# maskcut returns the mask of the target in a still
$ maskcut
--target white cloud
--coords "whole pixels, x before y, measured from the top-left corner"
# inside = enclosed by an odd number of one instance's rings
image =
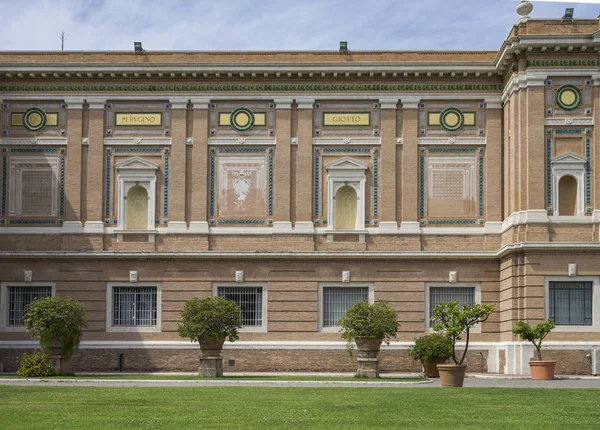
[[[380,0],[368,2],[363,0],[263,0],[259,1],[235,0],[186,1],[180,0],[38,0],[25,4],[19,1],[0,0],[4,25],[0,29],[1,50],[60,50],[60,30],[66,30],[66,50],[132,50],[134,41],[142,41],[146,50],[310,50],[337,49],[340,40],[347,40],[351,50],[498,49],[518,17],[515,12],[516,0],[421,0],[416,2],[405,0]],[[561,17],[564,12],[564,4],[536,2],[532,17]],[[575,5],[575,17],[596,17],[598,10],[596,5]]]

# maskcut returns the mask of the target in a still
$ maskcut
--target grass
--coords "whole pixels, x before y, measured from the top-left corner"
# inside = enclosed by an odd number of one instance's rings
[[[256,375],[240,376],[227,376],[219,378],[212,378],[193,375],[136,375],[127,374],[123,375],[82,375],[66,376],[46,377],[40,379],[72,379],[76,380],[87,379],[110,380],[217,380],[278,381],[336,381],[359,382],[418,382],[427,381],[427,378],[391,378],[385,377],[374,380],[373,379],[357,378],[350,376],[269,376]],[[1,375],[0,379],[21,379],[23,378],[15,375]],[[30,378],[34,380],[39,378]]]
[[[185,429],[189,428],[230,429],[308,428],[313,429],[363,429],[367,428],[456,429],[532,429],[597,428],[600,421],[600,390],[537,389],[425,388],[264,388],[251,387],[100,388],[0,386],[0,427],[8,429]]]

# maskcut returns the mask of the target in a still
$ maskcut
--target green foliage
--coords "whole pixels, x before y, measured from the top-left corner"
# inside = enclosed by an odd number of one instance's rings
[[[34,338],[38,338],[43,351],[47,352],[52,342],[55,341],[59,342],[61,347],[61,355],[70,358],[79,346],[83,330],[87,325],[87,320],[83,304],[68,297],[55,296],[33,301],[26,306],[25,310],[24,323],[27,330]]]
[[[416,339],[414,346],[411,346],[409,352],[410,356],[415,360],[420,360],[423,364],[425,366],[437,360],[445,360],[451,357],[453,353],[451,340],[446,336],[439,334],[431,334]]]
[[[50,364],[46,355],[40,351],[35,350],[29,354],[26,351],[22,356],[20,360],[18,360],[19,364],[17,371],[17,375],[23,377],[46,377],[59,375],[59,372]]]
[[[542,346],[542,342],[546,337],[556,326],[550,318],[548,320],[540,323],[532,327],[528,322],[519,321],[513,329],[513,333],[517,334],[523,340],[532,342],[536,349],[538,360],[542,361],[542,356],[541,352]]]
[[[387,339],[396,336],[399,326],[396,313],[385,301],[378,301],[372,304],[366,301],[356,303],[347,310],[345,315],[339,321],[341,328],[342,338],[350,342],[358,338]]]
[[[241,311],[239,307],[235,302],[222,297],[205,297],[203,298],[192,298],[185,303],[184,308],[181,312],[181,320],[178,325],[178,332],[181,337],[186,337],[190,338],[192,342],[200,339],[213,340],[220,338],[227,337],[231,343],[239,339],[238,330],[242,326],[241,321]]]
[[[494,310],[494,305],[485,305],[475,304],[471,306],[463,306],[461,310],[457,301],[446,303],[441,303],[436,306],[434,310],[434,314],[431,319],[434,323],[433,328],[436,332],[440,333],[450,339],[452,343],[452,357],[454,362],[459,365],[463,364],[468,349],[469,343],[470,329],[480,323],[485,322]],[[461,339],[462,333],[466,333],[466,344],[461,359],[457,361],[456,352],[456,342]]]

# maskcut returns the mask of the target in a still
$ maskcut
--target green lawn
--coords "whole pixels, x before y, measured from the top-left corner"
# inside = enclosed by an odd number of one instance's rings
[[[239,376],[228,376],[217,378],[209,378],[193,375],[152,375],[144,374],[136,375],[126,374],[124,375],[87,375],[61,376],[40,378],[38,379],[76,379],[119,380],[205,380],[260,381],[336,381],[359,382],[423,382],[429,380],[426,378],[399,378],[383,377],[376,379],[356,378],[352,376],[266,376],[259,375]],[[0,379],[23,379],[22,377],[14,375],[1,375]],[[38,378],[30,378],[34,380]]]
[[[189,428],[240,429],[288,428],[329,429],[399,428],[456,429],[464,428],[479,429],[496,428],[505,429],[570,429],[598,428],[600,421],[600,390],[533,389],[419,388],[267,388],[243,387],[153,388],[88,388],[0,386],[0,428],[13,429],[185,429]]]

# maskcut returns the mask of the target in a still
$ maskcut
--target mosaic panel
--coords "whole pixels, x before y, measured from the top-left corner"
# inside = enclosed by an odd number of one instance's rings
[[[168,217],[169,195],[169,157],[168,153],[165,153],[164,158],[164,178],[163,201],[163,216],[164,218],[163,223],[166,223]]]
[[[1,193],[2,191],[1,200],[1,214],[4,218],[6,215],[7,193],[7,156],[2,156],[2,186]]]
[[[60,178],[59,201],[59,211],[60,217],[64,217],[65,190],[65,157],[61,155],[60,160]]]
[[[23,216],[52,216],[53,191],[54,173],[51,169],[43,169],[29,170],[30,169],[21,171],[21,205],[20,214]]]
[[[552,168],[551,164],[552,156],[552,139],[547,137],[546,142],[546,161],[545,165],[546,173],[546,204],[549,211],[551,211],[552,201]]]
[[[586,137],[585,142],[585,154],[586,160],[585,173],[586,177],[585,192],[586,204],[591,206],[591,146],[591,139]]]
[[[112,157],[110,151],[111,150],[107,150],[105,161],[106,166],[105,167],[105,209],[105,218],[110,218],[110,211],[111,189],[111,171]]]

